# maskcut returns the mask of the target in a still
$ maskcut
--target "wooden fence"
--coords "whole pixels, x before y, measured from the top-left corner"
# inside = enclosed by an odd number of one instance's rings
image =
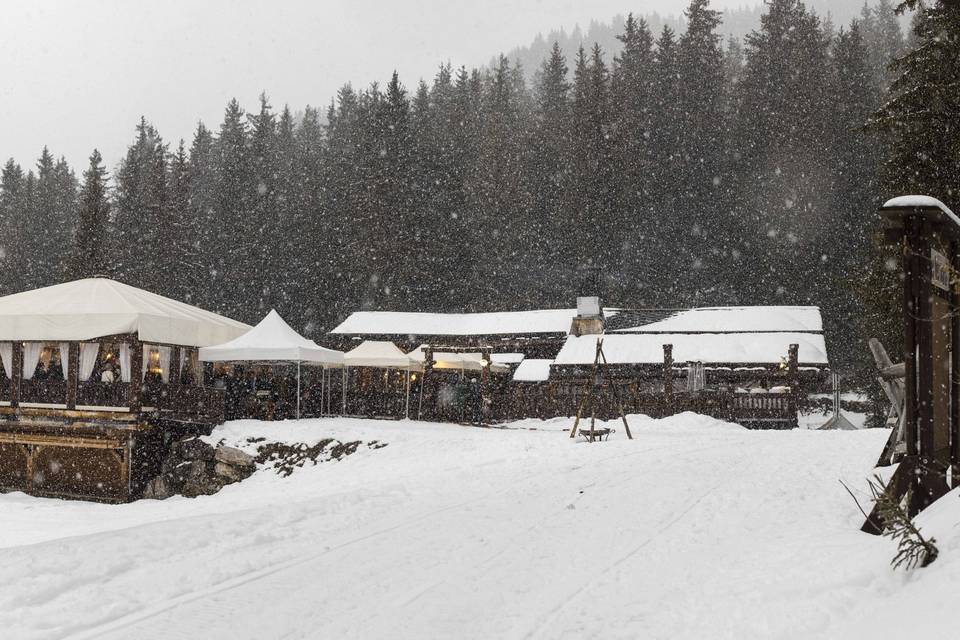
[[[631,391],[627,385],[618,385],[618,392],[626,414],[642,414],[657,418],[689,411],[756,428],[794,428],[797,424],[797,400],[791,393],[748,393],[719,391],[677,392],[670,394]],[[494,423],[524,418],[546,418],[575,415],[585,392],[582,388],[574,385],[552,385],[513,383],[497,391],[491,398],[486,418]],[[607,384],[596,392],[593,405],[593,413],[598,419],[609,420],[620,416],[613,390]]]

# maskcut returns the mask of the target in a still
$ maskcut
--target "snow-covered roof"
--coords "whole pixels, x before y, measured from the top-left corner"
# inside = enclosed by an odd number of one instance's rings
[[[506,312],[461,313],[393,312],[385,311],[355,312],[333,330],[331,334],[350,335],[470,336],[499,335],[568,334],[576,309],[554,309]],[[605,308],[604,313],[611,332],[683,332],[822,331],[823,325],[819,308],[810,306],[740,306],[736,307],[707,307],[683,310],[636,310]]]
[[[747,364],[776,364],[786,358],[790,344],[799,344],[798,359],[800,363],[811,365],[829,364],[824,339],[820,333],[783,333],[670,334],[605,334],[603,342],[603,352],[609,364],[655,364],[663,362],[663,344],[673,344],[673,361],[680,364],[688,362]],[[588,365],[594,363],[597,336],[568,337],[554,361],[555,365]]]
[[[274,309],[264,319],[248,332],[233,340],[220,345],[200,349],[198,358],[202,361],[223,362],[303,362],[333,365],[343,364],[344,353],[322,347],[302,336],[289,326]]]
[[[924,195],[906,195],[893,198],[884,203],[883,208],[927,208],[938,208],[946,212],[953,213],[943,202],[936,198]]]
[[[395,345],[387,341],[368,341],[362,343],[344,355],[344,364],[349,367],[364,367],[409,369],[416,366],[412,359]]]
[[[824,329],[820,309],[814,306],[743,306],[739,307],[707,307],[667,312],[662,310],[638,311],[623,310],[616,317],[614,332],[714,332],[718,333],[741,332],[801,332],[808,331],[819,332]]]
[[[491,360],[496,363],[505,364],[518,364],[525,358],[525,354],[521,353],[491,353]]]
[[[960,227],[960,219],[943,202],[936,198],[924,195],[906,195],[893,198],[889,200],[881,207],[881,211],[895,212],[906,209],[935,209],[939,211],[939,215],[948,220],[958,227]]]
[[[547,359],[524,359],[518,366],[514,372],[513,377],[513,381],[526,382],[539,382],[548,380],[550,373],[550,366],[555,361]]]
[[[0,297],[0,341],[67,341],[86,340],[120,334],[136,334],[142,342],[201,347],[224,343],[240,336],[250,330],[250,326],[205,310],[106,278],[88,278]]]
[[[565,334],[569,332],[572,320],[576,313],[576,309],[552,309],[506,312],[456,313],[365,311],[353,313],[330,333],[335,334],[360,335],[429,335],[433,336],[456,335],[498,335],[554,333]]]

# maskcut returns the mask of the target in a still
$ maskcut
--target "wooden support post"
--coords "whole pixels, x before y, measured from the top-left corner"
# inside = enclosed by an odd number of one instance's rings
[[[624,406],[619,393],[615,380],[611,379],[610,382],[613,393],[620,416],[624,426],[627,437],[631,440],[633,439],[627,419],[626,419]],[[598,348],[598,353],[602,360],[604,366],[608,366],[608,364],[601,344]],[[598,341],[599,343],[603,341]]]
[[[673,386],[673,363],[672,344],[663,344],[663,377],[664,395],[667,415],[673,415],[673,410],[674,400],[673,395],[674,391]]]
[[[170,367],[168,378],[168,385],[179,385],[181,372],[180,371],[180,362],[181,346],[171,346],[171,354],[169,367]]]
[[[66,406],[68,410],[76,409],[78,391],[79,377],[79,356],[80,350],[78,342],[70,342],[68,349],[68,367],[65,373],[67,388]]]
[[[591,371],[590,379],[587,386],[587,393],[582,397],[576,413],[575,421],[570,432],[570,438],[575,438],[579,429],[579,425],[583,411],[588,401],[590,402],[591,414],[591,432],[590,441],[593,442],[592,433],[594,429],[595,417],[595,400],[594,396],[597,379],[600,360],[602,339],[598,338],[596,344],[595,359]]]
[[[960,283],[951,282],[949,296],[953,311],[950,322],[951,340],[951,395],[950,405],[951,409],[950,424],[950,462],[952,469],[953,486],[957,486],[960,472],[960,313],[956,310],[960,309],[960,293],[958,289]],[[960,274],[960,242],[954,240],[950,246],[950,256],[951,266],[955,274]]]
[[[917,289],[915,285],[918,269],[916,251],[916,244],[919,233],[919,220],[915,217],[910,217],[905,223],[906,230],[903,247],[904,288],[902,306],[902,313],[904,320],[904,358],[905,380],[904,425],[904,438],[906,445],[906,456],[917,456],[917,434],[916,373],[917,369],[916,352],[916,325],[915,321]]]
[[[918,452],[921,458],[921,465],[925,468],[933,462],[934,447],[933,366],[934,359],[933,346],[932,290],[930,256],[931,247],[929,236],[930,231],[922,224],[920,236],[916,244],[918,275],[917,280],[919,288],[916,298],[916,309],[915,316],[917,340],[917,406]]]
[[[421,396],[426,391],[429,397],[428,406],[428,417],[435,418],[437,414],[437,409],[436,405],[437,395],[433,390],[434,382],[432,373],[434,363],[432,346],[427,345],[424,351],[424,368],[421,381]],[[419,410],[418,412],[418,420],[421,416]],[[421,398],[421,406],[422,404],[422,396]]]
[[[143,382],[142,373],[142,369],[145,363],[143,361],[143,346],[139,340],[134,337],[130,344],[130,381],[129,400],[128,402],[131,413],[136,413],[140,411],[142,406],[141,401],[141,395]]]
[[[790,391],[791,405],[789,409],[791,418],[792,427],[795,428],[799,427],[797,413],[799,408],[801,392],[799,380],[798,353],[799,344],[790,344],[788,348],[788,383],[790,387]]]
[[[23,366],[23,343],[19,341],[14,341],[12,348],[11,394],[10,407],[18,407],[21,395],[21,384],[23,376],[22,372]]]

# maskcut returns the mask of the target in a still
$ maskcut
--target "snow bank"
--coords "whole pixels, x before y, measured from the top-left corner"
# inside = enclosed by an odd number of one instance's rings
[[[0,622],[5,636],[25,640],[55,638],[405,638],[570,638],[593,637],[710,638],[889,638],[895,629],[944,637],[956,629],[951,598],[960,577],[956,492],[924,514],[920,525],[937,537],[943,555],[931,568],[909,574],[893,572],[888,565],[895,551],[890,541],[858,532],[862,517],[837,480],[862,488],[887,432],[754,432],[689,413],[662,420],[629,416],[635,440],[627,441],[620,425],[609,442],[590,443],[565,437],[572,420],[526,421],[495,430],[403,421],[331,419],[275,423],[231,422],[212,436],[243,447],[249,438],[310,443],[326,438],[386,442],[389,446],[300,470],[287,478],[264,472],[209,497],[107,506],[0,494]]]

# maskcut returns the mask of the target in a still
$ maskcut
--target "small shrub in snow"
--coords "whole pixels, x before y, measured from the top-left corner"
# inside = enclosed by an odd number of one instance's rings
[[[939,553],[935,538],[925,539],[913,522],[903,505],[910,504],[910,489],[902,500],[895,497],[880,477],[875,475],[873,480],[868,482],[877,513],[883,526],[883,536],[888,537],[897,542],[898,550],[891,562],[894,569],[902,567],[908,570],[918,567],[926,567],[936,560]],[[859,503],[849,488],[844,486],[860,507]]]

